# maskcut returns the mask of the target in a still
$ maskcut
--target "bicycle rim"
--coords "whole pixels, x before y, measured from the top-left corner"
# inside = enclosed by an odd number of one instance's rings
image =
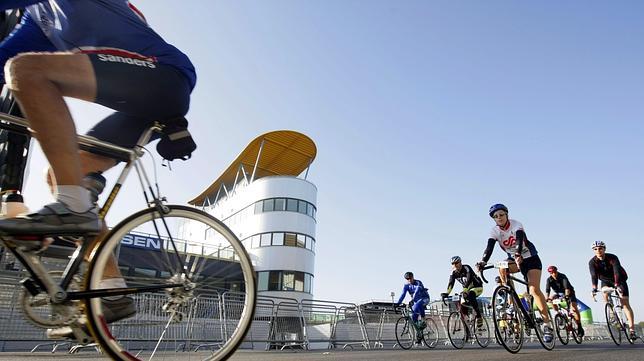
[[[621,345],[621,330],[622,326],[617,316],[611,303],[606,303],[605,308],[605,314],[609,333],[612,339],[617,346]]]
[[[474,336],[475,335],[476,340],[480,347],[485,348],[489,345],[490,339],[490,335],[489,324],[486,318],[482,317],[483,322],[483,326],[479,329],[476,324],[476,322],[474,326],[475,328]]]
[[[93,335],[110,357],[117,360],[146,360],[172,357],[179,350],[192,351],[184,354],[190,360],[225,360],[233,353],[243,340],[253,318],[256,293],[256,281],[251,262],[240,241],[224,224],[206,213],[190,207],[171,205],[162,218],[155,208],[143,210],[129,217],[113,228],[93,254],[88,272],[86,290],[99,290],[108,288],[101,285],[101,279],[114,277],[115,260],[129,288],[156,287],[152,290],[140,290],[126,296],[134,303],[136,313],[127,318],[110,323],[110,312],[117,311],[124,315],[129,308],[108,308],[106,299],[90,298],[86,301],[89,324]],[[174,285],[167,288],[159,288],[165,285]]]
[[[555,327],[557,335],[560,341],[563,345],[567,345],[569,341],[569,334],[567,329],[568,327],[567,323],[565,319],[561,314],[557,314],[555,317]]]
[[[516,353],[520,351],[524,340],[523,327],[523,318],[521,312],[512,305],[513,301],[510,288],[506,286],[499,286],[494,291],[492,299],[492,313],[495,330],[495,334],[499,343],[510,353]],[[519,304],[517,307],[521,307]]]
[[[455,348],[459,349],[463,348],[467,338],[466,324],[464,322],[459,312],[452,312],[449,317],[447,325],[448,333],[448,337],[450,341]]]
[[[436,347],[439,337],[439,332],[438,327],[436,323],[433,318],[428,317],[425,319],[427,327],[423,332],[424,342],[427,347],[432,348]]]
[[[411,331],[412,326],[409,321],[407,317],[400,317],[396,323],[395,329],[396,335],[396,339],[399,346],[404,349],[409,349],[412,347],[414,340],[414,335],[412,329]]]
[[[545,323],[543,316],[539,310],[534,310],[533,317],[533,321],[535,332],[539,341],[544,349],[549,350],[549,351],[553,349],[555,345],[555,338],[553,334],[551,342],[546,342],[544,338],[544,333],[542,327]],[[550,324],[552,325],[553,319],[549,313]],[[553,328],[555,327],[550,327]]]

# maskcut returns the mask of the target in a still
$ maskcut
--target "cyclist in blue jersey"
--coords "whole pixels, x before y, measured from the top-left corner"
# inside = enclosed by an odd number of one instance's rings
[[[21,23],[0,45],[0,62],[4,67],[4,81],[16,99],[35,134],[55,175],[55,202],[34,213],[21,217],[0,220],[0,231],[13,234],[28,233],[32,235],[46,234],[53,231],[96,232],[102,229],[89,190],[80,185],[83,175],[92,171],[103,171],[114,165],[116,161],[99,155],[79,152],[74,122],[62,97],[71,97],[103,105],[116,111],[94,127],[88,134],[99,139],[127,147],[132,147],[143,130],[155,121],[168,121],[182,118],[188,111],[190,94],[196,82],[195,70],[187,56],[164,40],[147,25],[141,13],[126,0],[39,0],[9,0],[0,2],[0,10],[25,7]]]
[[[425,313],[425,308],[429,301],[429,296],[428,291],[420,280],[415,280],[412,272],[405,272],[404,277],[407,281],[403,288],[402,293],[397,302],[399,306],[401,304],[407,294],[409,294],[412,298],[410,302],[412,313],[412,319],[419,330],[426,328],[426,322],[424,321]],[[419,339],[422,337],[419,332]]]
[[[62,231],[71,232],[100,232],[106,226],[100,221],[90,190],[82,186],[83,175],[93,172],[103,172],[117,163],[113,159],[79,150],[74,123],[63,97],[70,97],[100,104],[115,111],[92,128],[87,135],[128,148],[133,147],[143,131],[156,121],[169,126],[187,127],[184,116],[188,111],[191,93],[196,83],[196,72],[188,57],[178,49],[164,41],[147,23],[142,13],[126,0],[5,0],[0,3],[0,10],[24,8],[22,19],[12,33],[0,43],[0,64],[5,69],[0,74],[0,82],[8,87],[20,106],[47,158],[54,176],[49,178],[56,200],[34,213],[12,218],[0,219],[0,232],[15,235],[46,235]],[[130,297],[104,298],[107,323],[131,316],[136,311]],[[125,283],[115,263],[105,270],[104,287],[126,287]]]

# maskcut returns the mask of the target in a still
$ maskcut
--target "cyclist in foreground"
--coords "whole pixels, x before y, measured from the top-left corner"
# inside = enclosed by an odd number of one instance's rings
[[[483,285],[481,280],[475,273],[471,266],[464,264],[459,256],[455,256],[451,258],[451,262],[453,270],[450,276],[447,288],[447,292],[441,294],[441,298],[444,299],[448,297],[452,290],[456,279],[463,286],[462,295],[467,304],[473,307],[476,314],[477,327],[479,328],[483,326],[483,321],[481,311],[476,298],[481,295],[483,291]],[[468,312],[466,307],[461,308],[462,312]]]
[[[515,273],[520,271],[526,280],[529,286],[529,292],[534,299],[539,310],[543,316],[544,322],[543,330],[545,342],[551,342],[553,338],[553,332],[549,315],[546,299],[540,288],[540,280],[542,269],[542,264],[535,246],[528,239],[523,226],[521,222],[508,218],[508,208],[502,204],[495,204],[490,207],[488,215],[495,220],[496,225],[492,228],[482,260],[477,265],[479,269],[487,263],[493,253],[495,242],[508,254],[509,269],[510,273]],[[501,270],[501,277],[503,284],[507,283],[507,274],[505,270]]]
[[[629,326],[629,335],[631,339],[637,338],[634,323],[634,314],[629,302],[629,290],[627,282],[628,276],[625,269],[622,266],[617,256],[605,252],[606,246],[603,241],[594,241],[591,247],[596,255],[589,260],[589,270],[591,275],[592,289],[593,296],[598,292],[597,281],[600,280],[602,287],[612,287],[617,289],[623,308],[628,320]],[[608,303],[608,295],[604,292],[604,300]]]
[[[142,132],[154,122],[176,121],[188,112],[190,94],[196,83],[196,73],[188,57],[176,48],[166,42],[148,26],[142,14],[126,0],[52,0],[48,1],[14,0],[0,2],[0,10],[26,7],[19,26],[0,45],[0,63],[4,68],[4,74],[0,74],[0,79],[12,92],[35,134],[49,162],[55,178],[50,180],[56,201],[33,213],[13,218],[0,219],[0,233],[15,235],[46,235],[58,232],[100,233],[105,226],[99,219],[90,191],[81,185],[84,174],[107,170],[116,164],[115,160],[96,154],[79,151],[74,123],[63,97],[71,97],[103,105],[116,111],[91,128],[88,134],[98,139],[129,148],[133,147]],[[109,323],[132,315],[135,311],[132,300],[122,296],[104,300],[113,314],[105,316]],[[105,287],[127,287],[115,264],[106,272]]]
[[[403,288],[402,293],[396,304],[400,305],[408,293],[412,298],[410,302],[412,313],[412,320],[417,329],[422,331],[426,326],[426,322],[424,321],[425,313],[425,308],[429,301],[429,295],[427,289],[420,280],[414,279],[414,274],[411,272],[405,272],[404,277],[407,281]],[[417,343],[422,339],[422,334],[418,331],[417,336]]]
[[[551,289],[558,295],[562,294],[569,299],[573,312],[573,316],[577,324],[579,337],[584,337],[584,331],[582,325],[575,292],[572,285],[565,274],[558,272],[557,267],[550,265],[547,270],[550,275],[546,281],[546,291],[547,299],[551,300],[555,298],[550,296]]]

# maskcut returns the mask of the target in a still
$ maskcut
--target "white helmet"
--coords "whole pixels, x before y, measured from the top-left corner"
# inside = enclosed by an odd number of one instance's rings
[[[606,248],[606,246],[604,242],[600,240],[598,241],[594,241],[591,246],[592,249],[598,248],[599,247]]]

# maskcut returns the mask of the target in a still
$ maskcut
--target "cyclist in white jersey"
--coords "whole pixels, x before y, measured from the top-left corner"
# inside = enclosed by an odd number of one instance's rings
[[[543,316],[544,320],[544,341],[550,342],[553,336],[547,304],[545,296],[540,288],[540,281],[542,270],[542,264],[537,251],[533,244],[528,240],[522,223],[508,217],[508,208],[502,204],[494,204],[489,210],[489,214],[494,220],[496,225],[492,228],[486,249],[483,255],[482,261],[478,264],[479,268],[487,263],[493,252],[495,243],[498,243],[503,250],[507,253],[509,263],[509,271],[512,273],[521,272],[528,283],[529,293],[534,299],[539,310]],[[505,284],[507,280],[507,275],[506,270],[501,270],[501,279]]]

